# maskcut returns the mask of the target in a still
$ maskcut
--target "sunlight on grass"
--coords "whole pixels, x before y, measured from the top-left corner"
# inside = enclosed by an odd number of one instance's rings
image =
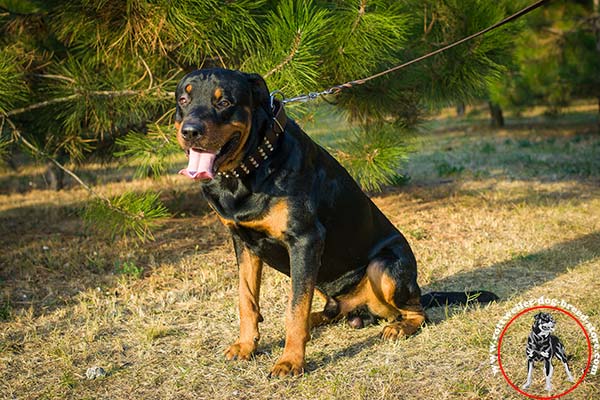
[[[314,330],[307,348],[307,374],[299,379],[267,380],[269,369],[281,352],[290,279],[267,267],[263,274],[261,339],[256,357],[247,362],[226,362],[221,353],[238,335],[237,266],[228,233],[201,198],[197,184],[174,176],[128,181],[125,171],[104,165],[97,187],[100,192],[115,196],[126,191],[159,191],[173,215],[155,233],[155,242],[142,245],[120,239],[101,238],[84,229],[78,213],[88,196],[78,188],[57,192],[42,190],[40,182],[32,189],[21,183],[37,179],[40,169],[25,167],[21,178],[10,172],[0,175],[2,182],[24,179],[20,184],[9,183],[0,195],[0,245],[0,397],[5,398],[255,399],[268,398],[303,399],[522,399],[500,376],[493,376],[488,363],[488,347],[496,322],[516,303],[543,295],[564,299],[581,308],[600,328],[600,282],[596,276],[600,265],[600,136],[579,125],[550,127],[546,124],[509,128],[497,131],[449,126],[448,118],[439,118],[419,135],[419,146],[404,170],[411,178],[409,185],[386,188],[372,199],[409,240],[419,263],[419,281],[423,291],[485,289],[497,292],[502,301],[484,306],[439,307],[427,311],[430,321],[416,336],[388,344],[378,338],[382,323],[355,331],[342,322]],[[328,114],[306,124],[310,134],[325,145],[335,143],[346,128],[337,116]],[[586,350],[572,331],[565,329],[560,337],[566,342],[575,373],[581,373]],[[505,358],[517,382],[524,379],[522,348],[514,341]],[[569,398],[592,399],[598,397],[598,379],[587,378]],[[109,372],[101,379],[87,380],[86,371],[95,365]],[[510,332],[521,338],[529,328],[527,320]],[[557,366],[556,388],[567,385]],[[540,379],[532,389],[544,395]],[[539,365],[535,376],[542,377]]]

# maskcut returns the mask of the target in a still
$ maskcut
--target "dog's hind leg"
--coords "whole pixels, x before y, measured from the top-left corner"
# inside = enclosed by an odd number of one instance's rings
[[[563,363],[566,373],[568,382],[573,382],[575,381],[572,375],[568,365],[568,361],[565,349],[561,342],[556,337],[555,352],[555,356]]]
[[[366,305],[371,313],[390,322],[382,331],[382,337],[386,339],[396,339],[400,337],[410,336],[418,331],[425,320],[425,314],[420,302],[421,293],[416,281],[416,264],[413,257],[405,257],[406,249],[400,247],[397,252],[392,249],[384,256],[377,257],[369,263],[365,276],[351,293],[338,297],[341,315],[346,316],[360,306]]]
[[[564,367],[566,372],[568,382],[575,382],[575,380],[570,370],[567,362],[563,362]]]
[[[337,320],[341,317],[340,312],[340,307],[337,301],[318,288],[315,289],[314,293],[326,303],[323,310],[319,312],[312,312],[310,315],[310,324],[311,328],[317,327],[323,325],[331,323]]]
[[[545,388],[548,392],[552,391],[552,385],[551,381],[554,369],[553,364],[552,366],[551,358],[549,358],[544,360],[544,364],[545,380],[546,381]]]
[[[532,360],[528,360],[528,369],[526,382],[520,387],[524,389],[525,389],[529,387],[531,385],[532,381],[533,371],[534,367],[534,363]]]

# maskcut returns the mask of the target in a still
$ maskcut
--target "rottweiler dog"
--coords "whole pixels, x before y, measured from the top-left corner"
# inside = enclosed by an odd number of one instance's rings
[[[568,365],[568,358],[563,344],[558,337],[552,334],[557,324],[551,314],[540,312],[535,315],[531,331],[528,337],[526,348],[527,366],[528,370],[526,382],[522,386],[522,388],[528,388],[532,382],[533,371],[535,362],[544,361],[545,385],[546,391],[552,391],[552,386],[551,381],[554,369],[552,359],[556,357],[559,361],[563,363],[566,373],[568,382],[575,382]]]
[[[248,359],[255,351],[260,337],[258,325],[262,320],[259,305],[259,295],[263,262],[291,277],[291,288],[285,320],[286,331],[284,351],[269,374],[273,377],[302,374],[305,366],[305,350],[310,328],[347,317],[353,327],[362,327],[364,322],[382,318],[390,322],[382,330],[382,338],[393,339],[414,334],[426,320],[423,304],[464,301],[471,293],[437,294],[422,297],[417,281],[416,261],[407,241],[361,189],[343,167],[326,151],[310,139],[294,121],[286,117],[282,104],[271,97],[264,80],[259,75],[221,69],[206,69],[190,72],[177,86],[175,123],[178,141],[189,157],[188,165],[181,174],[200,181],[204,196],[221,221],[230,230],[239,268],[240,338],[225,350],[227,359]],[[325,300],[323,311],[310,313],[314,293]],[[494,300],[497,296],[483,291],[479,297],[480,302]]]

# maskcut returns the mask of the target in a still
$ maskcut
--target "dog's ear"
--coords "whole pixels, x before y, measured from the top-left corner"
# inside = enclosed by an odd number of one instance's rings
[[[542,318],[543,314],[542,312],[538,312],[538,313],[534,315],[534,319],[536,322],[540,320]]]
[[[249,83],[252,91],[253,105],[255,107],[261,107],[266,110],[270,110],[270,96],[268,88],[263,78],[258,74],[246,74]]]

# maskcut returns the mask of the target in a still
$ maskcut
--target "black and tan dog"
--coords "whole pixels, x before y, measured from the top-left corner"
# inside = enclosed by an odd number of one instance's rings
[[[407,241],[365,194],[334,158],[310,139],[292,120],[286,118],[282,105],[271,99],[264,80],[258,75],[220,69],[208,69],[191,72],[179,83],[176,93],[177,102],[176,123],[178,141],[189,157],[189,165],[179,173],[202,182],[201,189],[209,204],[231,232],[239,267],[239,285],[240,337],[224,352],[227,359],[248,359],[256,349],[259,338],[258,324],[263,320],[259,308],[260,279],[263,262],[291,277],[291,291],[286,318],[286,339],[283,353],[271,371],[270,376],[298,375],[304,371],[305,346],[309,338],[310,327],[347,317],[353,326],[360,327],[366,321],[381,318],[390,321],[381,334],[384,338],[393,339],[414,334],[426,319],[422,304],[463,301],[469,294],[431,294],[422,298],[417,281],[416,261]],[[311,314],[313,292],[324,298],[325,310]],[[492,293],[482,292],[479,301],[489,301],[497,298]]]
[[[526,348],[527,364],[528,372],[526,381],[521,388],[527,388],[532,384],[533,371],[535,362],[544,361],[545,385],[546,391],[552,391],[552,386],[551,381],[554,369],[552,360],[555,356],[558,360],[563,363],[566,373],[568,382],[575,382],[568,365],[568,360],[564,346],[558,337],[552,334],[555,329],[556,323],[551,314],[540,312],[535,315],[531,331],[528,337]]]

